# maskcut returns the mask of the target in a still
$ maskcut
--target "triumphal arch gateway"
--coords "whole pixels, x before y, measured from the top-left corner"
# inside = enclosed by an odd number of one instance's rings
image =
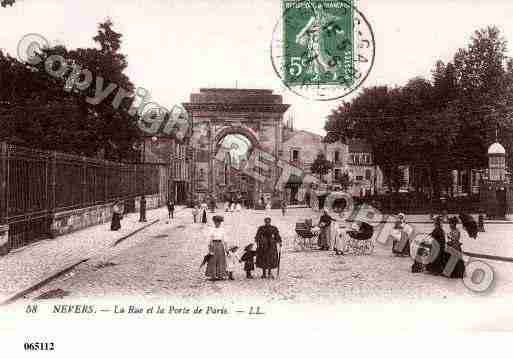
[[[258,181],[244,173],[243,169],[249,156],[255,149],[271,154],[276,160],[282,156],[282,128],[283,116],[289,105],[283,104],[282,96],[273,94],[272,90],[248,89],[225,89],[203,88],[197,93],[190,94],[190,102],[183,104],[192,119],[193,131],[191,143],[194,149],[195,169],[193,175],[193,193],[204,195],[213,195],[220,201],[234,196],[241,196],[245,202],[256,203],[263,196],[268,197],[276,191],[274,187],[280,171],[276,161],[268,164],[268,173],[260,173],[270,180]]]

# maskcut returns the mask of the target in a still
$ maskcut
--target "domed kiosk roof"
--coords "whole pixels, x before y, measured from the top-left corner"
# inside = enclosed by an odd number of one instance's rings
[[[500,143],[496,142],[495,141],[488,149],[488,154],[503,155],[505,155],[505,151],[506,152],[504,148]]]

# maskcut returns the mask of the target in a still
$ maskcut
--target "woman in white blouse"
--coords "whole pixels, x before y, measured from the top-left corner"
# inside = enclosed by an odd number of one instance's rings
[[[226,235],[224,229],[220,226],[224,219],[222,216],[215,215],[217,216],[213,216],[214,227],[208,230],[207,234],[209,241],[209,245],[208,249],[211,256],[207,264],[206,275],[211,280],[224,280],[227,274],[226,268],[227,270],[226,253],[228,248],[226,244]]]

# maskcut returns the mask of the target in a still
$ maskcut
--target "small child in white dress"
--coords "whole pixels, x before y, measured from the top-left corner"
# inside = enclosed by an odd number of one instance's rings
[[[237,252],[238,248],[237,246],[231,246],[227,252],[226,261],[228,277],[229,280],[234,280],[233,273],[235,270],[239,265],[240,259],[236,252]]]

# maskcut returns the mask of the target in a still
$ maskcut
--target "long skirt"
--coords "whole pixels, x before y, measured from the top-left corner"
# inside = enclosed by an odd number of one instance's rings
[[[344,249],[346,241],[346,235],[345,231],[341,230],[338,230],[336,234],[335,232],[335,237],[333,243],[333,249],[337,251],[341,251],[341,253]]]
[[[202,213],[202,223],[206,224],[207,222],[207,217],[206,210],[203,210]]]
[[[320,231],[318,242],[318,246],[322,249],[328,250],[330,248],[331,242],[331,225],[329,226],[325,226],[321,228],[321,233]]]
[[[392,251],[394,254],[399,255],[406,256],[410,256],[410,241],[409,241],[407,233],[401,230],[400,235],[400,239],[398,238],[394,238],[393,242]]]
[[[458,255],[458,259],[456,265],[452,271],[449,275],[450,278],[463,278],[465,273],[465,264],[463,260],[460,255]],[[451,258],[451,253],[447,252],[444,252],[443,257],[443,262],[442,260],[444,271],[447,266]],[[461,254],[461,248],[456,248],[456,250],[458,250]]]
[[[223,245],[222,241],[213,241],[213,256],[209,260],[207,264],[205,275],[213,279],[222,279],[227,275],[226,271],[227,267],[226,257],[224,245]]]
[[[121,215],[118,213],[113,213],[111,223],[111,230],[116,231],[120,229],[121,227],[120,221],[121,219]]]

